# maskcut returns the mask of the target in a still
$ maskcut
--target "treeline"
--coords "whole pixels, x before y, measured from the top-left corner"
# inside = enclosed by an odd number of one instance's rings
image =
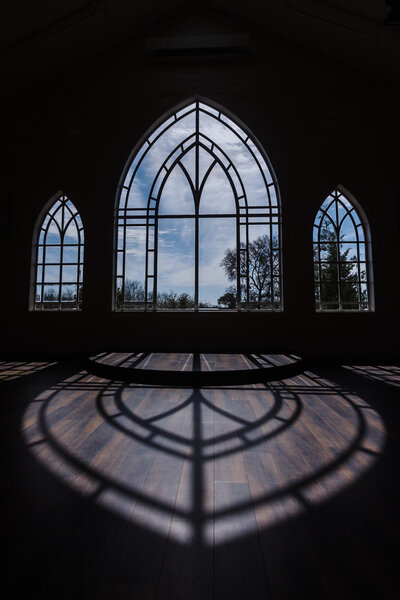
[[[116,302],[117,308],[128,307],[131,302],[139,310],[145,303],[145,291],[142,283],[140,281],[125,279],[124,293],[119,287],[116,293]],[[171,290],[168,292],[161,292],[157,294],[157,307],[161,309],[191,309],[195,308],[195,302],[194,297],[187,293],[179,293]],[[200,308],[211,308],[211,304],[202,302],[198,304]]]

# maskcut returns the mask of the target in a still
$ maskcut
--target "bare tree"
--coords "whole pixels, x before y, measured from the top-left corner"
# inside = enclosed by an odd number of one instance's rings
[[[263,235],[246,245],[242,243],[240,255],[240,272],[241,276],[246,274],[246,281],[248,273],[248,290],[242,288],[241,292],[246,296],[248,291],[250,301],[260,304],[268,302],[272,302],[274,298],[279,298],[279,253],[272,250],[270,239],[267,235]],[[237,255],[237,249],[227,249],[220,264],[224,269],[227,276],[230,281],[236,281],[238,264]],[[232,288],[228,288],[225,295],[232,292]]]

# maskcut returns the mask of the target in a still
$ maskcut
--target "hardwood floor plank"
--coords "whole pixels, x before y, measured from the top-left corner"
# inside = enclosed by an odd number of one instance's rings
[[[232,600],[245,598],[281,600],[304,598],[355,600],[367,598],[398,599],[400,590],[397,562],[399,547],[399,503],[400,415],[397,387],[377,379],[382,371],[357,372],[335,366],[316,368],[281,381],[191,388],[115,383],[61,364],[35,371],[34,365],[9,364],[3,371],[4,385],[2,453],[6,460],[1,485],[5,519],[4,531],[9,557],[9,574],[15,591],[43,598],[107,598]],[[107,354],[99,359],[128,368],[223,370],[289,364],[294,358],[277,355],[130,353]]]

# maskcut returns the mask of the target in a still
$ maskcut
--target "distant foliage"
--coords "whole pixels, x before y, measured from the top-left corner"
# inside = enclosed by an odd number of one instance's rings
[[[343,241],[343,236],[338,237],[336,232],[324,224],[321,228],[320,239],[320,243],[324,251],[324,261],[321,265],[321,271],[320,275],[321,285],[320,293],[317,288],[315,291],[315,298],[318,303],[319,299],[319,292],[321,295],[321,304],[333,308],[338,308],[338,267],[340,270],[340,294],[341,302],[346,304],[349,308],[359,308],[359,302],[367,302],[367,295],[366,291],[361,291],[361,299],[359,295],[358,275],[353,272],[353,266],[357,260],[357,256],[349,256],[350,249],[340,252],[340,247],[339,243]],[[318,261],[318,251],[314,245],[314,261]],[[365,279],[365,271],[362,271],[361,277]],[[316,263],[315,269],[319,269]]]
[[[170,292],[162,292],[157,295],[157,307],[161,309],[192,309],[195,305],[193,297],[186,293],[179,294],[171,290]]]
[[[236,286],[231,286],[226,289],[224,294],[220,297],[219,297],[217,301],[219,308],[230,309],[236,309],[237,305]]]
[[[258,237],[247,245],[247,252],[240,252],[240,273],[244,274],[248,273],[248,289],[242,285],[241,294],[242,298],[247,298],[247,291],[248,293],[249,301],[261,305],[264,303],[270,303],[280,297],[278,276],[279,270],[279,253],[272,250],[270,238],[266,235]],[[238,262],[236,249],[227,249],[223,258],[220,264],[224,269],[227,276],[230,281],[237,281],[237,270]],[[218,303],[221,307],[228,308],[236,308],[236,288],[232,286],[226,289],[225,294],[218,299]],[[277,246],[277,240],[273,239],[273,246]],[[245,244],[241,243],[241,249],[246,249]],[[233,295],[235,298],[235,303],[233,306]]]
[[[124,292],[119,287],[116,292],[116,302],[117,308],[129,308],[130,303],[133,309],[140,309],[144,307],[145,301],[145,291],[143,285],[140,281],[128,279],[125,281]],[[179,293],[172,290],[168,292],[162,292],[157,294],[157,309],[177,309],[181,310],[188,309],[194,309],[195,306],[194,297],[187,293]],[[199,303],[199,308],[207,308],[209,305],[205,303]]]

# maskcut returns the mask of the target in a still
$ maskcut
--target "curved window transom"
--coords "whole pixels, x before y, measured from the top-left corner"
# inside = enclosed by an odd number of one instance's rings
[[[280,208],[277,184],[268,160],[248,132],[219,110],[197,100],[175,112],[149,134],[128,165],[120,190],[117,212],[117,234],[115,308],[119,310],[202,309],[213,308],[281,310],[280,253]]]
[[[35,267],[34,308],[39,310],[50,309],[56,310],[67,309],[80,309],[82,298],[84,235],[82,222],[78,212],[72,202],[64,195],[60,195],[47,212],[41,224],[34,247],[35,257]]]
[[[324,201],[317,214],[314,224],[313,240],[314,244],[314,262],[315,300],[317,310],[353,310],[360,311],[371,310],[371,269],[370,242],[368,238],[368,227],[362,221],[354,205],[340,190],[336,189]]]

